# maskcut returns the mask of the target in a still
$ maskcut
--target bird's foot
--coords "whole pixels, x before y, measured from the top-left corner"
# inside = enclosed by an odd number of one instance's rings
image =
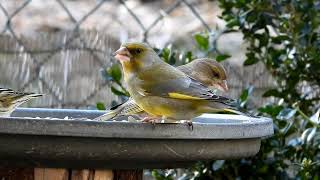
[[[144,117],[142,120],[142,122],[146,123],[150,123],[154,125],[157,123],[160,123],[161,121],[162,120],[157,117]]]
[[[186,121],[186,125],[187,123],[189,130],[190,128],[192,132],[193,130],[193,122],[191,121]]]

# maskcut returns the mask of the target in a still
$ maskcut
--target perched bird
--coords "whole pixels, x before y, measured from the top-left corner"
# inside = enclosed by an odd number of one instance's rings
[[[213,89],[218,89],[224,92],[228,91],[227,78],[226,72],[224,68],[221,64],[214,60],[209,58],[199,58],[201,59],[196,59],[187,64],[180,66],[176,67],[178,69],[186,74],[192,78]]]
[[[236,101],[229,98],[217,95],[205,85],[199,81],[189,76],[178,69],[164,62],[151,47],[143,43],[125,43],[115,52],[115,56],[120,62],[122,66],[124,74],[124,79],[128,87],[128,91],[133,99],[138,105],[141,108],[151,116],[144,119],[146,121],[156,121],[160,119],[168,121],[189,120],[204,113],[212,113],[226,111],[236,112]]]
[[[42,94],[28,93],[22,92],[18,92],[11,90],[13,89],[0,88],[0,117],[9,117],[12,112],[19,106],[24,103],[30,100],[31,99],[38,97],[43,96]]]
[[[208,58],[202,58],[200,59],[196,59],[189,63],[184,65],[178,66],[177,68],[189,76],[214,89],[218,89],[224,92],[228,90],[226,72],[222,65],[216,61],[212,59]],[[139,107],[131,97],[128,101],[122,104],[112,107],[109,112],[99,117],[95,118],[95,120],[101,120],[103,121],[111,119],[117,116],[128,115],[135,115],[139,116],[140,115],[145,114],[142,108]]]

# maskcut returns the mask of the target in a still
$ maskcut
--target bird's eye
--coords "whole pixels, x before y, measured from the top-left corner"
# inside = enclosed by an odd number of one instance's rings
[[[139,54],[143,51],[142,50],[138,48],[137,50],[136,48],[136,53]]]
[[[213,75],[214,77],[219,78],[219,74],[214,72]]]

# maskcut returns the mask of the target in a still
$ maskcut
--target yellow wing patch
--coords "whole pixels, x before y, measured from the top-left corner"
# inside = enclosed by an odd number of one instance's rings
[[[194,100],[200,100],[204,98],[196,97],[192,96],[178,93],[168,93],[169,97],[179,99]]]
[[[236,110],[226,108],[222,110],[226,111],[224,112],[227,112],[240,115],[244,115],[245,114],[241,112]]]

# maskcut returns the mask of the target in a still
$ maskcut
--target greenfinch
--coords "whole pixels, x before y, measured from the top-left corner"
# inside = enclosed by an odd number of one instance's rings
[[[196,59],[189,63],[184,65],[178,66],[177,68],[186,74],[195,79],[208,86],[213,89],[218,89],[225,92],[228,90],[226,72],[222,65],[216,61],[212,59],[208,58],[199,58],[201,59]],[[145,114],[143,110],[136,104],[131,97],[128,101],[122,104],[112,107],[109,112],[99,117],[95,118],[95,120],[101,120],[103,121],[111,119],[118,116],[129,115],[135,115],[137,116]]]
[[[31,99],[43,96],[42,94],[30,93],[22,92],[18,92],[11,90],[13,89],[0,88],[0,117],[9,117],[14,110],[19,106],[24,103],[30,100]]]
[[[166,121],[189,120],[204,113],[212,113],[224,111],[230,111],[235,112],[236,102],[235,100],[225,97],[217,95],[205,85],[199,81],[189,76],[178,69],[164,62],[151,47],[143,43],[125,43],[115,53],[115,58],[119,60],[122,66],[124,75],[124,79],[127,85],[129,94],[135,102],[141,108],[151,116],[144,119],[146,121],[155,121],[161,119]]]
[[[180,66],[176,67],[181,71],[185,73],[185,74],[198,81],[212,89],[216,89],[220,90],[224,92],[228,91],[227,78],[226,71],[222,65],[216,61],[212,59],[208,58],[199,58],[201,59],[196,59],[187,64]]]

